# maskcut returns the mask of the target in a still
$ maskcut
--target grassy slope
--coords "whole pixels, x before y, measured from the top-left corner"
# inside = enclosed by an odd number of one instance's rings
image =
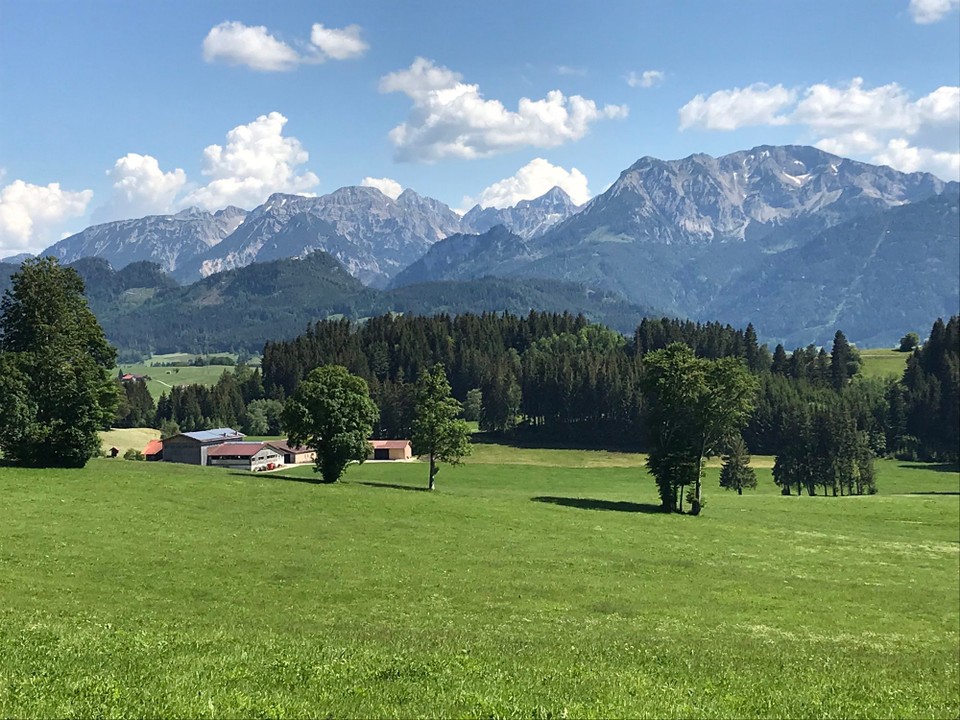
[[[957,570],[960,535],[960,479],[956,473],[880,462],[880,496],[842,499],[780,497],[762,469],[760,492],[742,497],[711,490],[705,515],[695,518],[652,514],[653,484],[637,467],[581,468],[585,456],[544,451],[515,458],[525,464],[474,463],[440,472],[436,494],[410,490],[425,485],[426,468],[419,464],[374,464],[351,468],[344,484],[313,485],[309,467],[266,477],[191,467],[98,460],[82,471],[0,470],[5,516],[0,531],[0,716],[535,716],[706,716],[956,717],[960,709],[960,581]]]
[[[107,453],[111,447],[118,447],[121,456],[129,448],[142,451],[150,440],[160,439],[160,431],[152,428],[114,428],[100,433],[102,449]]]
[[[120,367],[124,373],[149,376],[151,379],[146,382],[148,390],[155,400],[159,398],[162,393],[169,393],[171,388],[178,385],[193,384],[213,385],[218,381],[225,370],[233,371],[233,367],[217,366],[185,367],[156,367],[148,363],[141,364],[124,364]]]
[[[907,361],[911,354],[889,349],[869,349],[860,351],[863,361],[862,374],[866,377],[885,377],[889,376],[902,377]]]

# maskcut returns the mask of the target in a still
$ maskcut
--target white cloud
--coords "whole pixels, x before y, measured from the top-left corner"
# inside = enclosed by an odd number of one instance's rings
[[[403,191],[403,186],[398,182],[390,178],[384,178],[364,177],[361,181],[360,185],[362,186],[375,188],[379,190],[385,195],[396,200]]]
[[[702,93],[697,95],[679,110],[680,130],[697,127],[713,130],[734,130],[744,126],[759,125],[780,125],[788,123],[788,118],[780,113],[795,101],[795,93],[779,84],[771,87],[761,82],[742,88],[716,91],[706,98]]]
[[[370,46],[360,38],[361,27],[352,24],[342,29],[326,28],[323,24],[317,23],[312,26],[311,37],[311,42],[324,56],[338,60],[350,59],[361,56]]]
[[[568,76],[573,76],[584,77],[588,74],[586,68],[566,65],[561,64],[556,67],[556,72],[561,75]]]
[[[852,156],[868,154],[877,151],[882,145],[877,138],[865,131],[855,131],[833,137],[823,138],[814,145],[819,148],[830,153],[841,156]]]
[[[648,70],[638,74],[632,70],[626,77],[626,81],[629,86],[633,88],[639,87],[648,88],[661,84],[665,76],[664,72],[659,70]]]
[[[569,170],[554,165],[542,158],[536,158],[517,171],[514,175],[494,183],[483,190],[475,197],[465,197],[461,206],[466,210],[478,204],[484,207],[504,208],[513,206],[522,200],[529,200],[542,196],[554,187],[559,187],[565,191],[576,204],[585,204],[591,197],[586,176],[576,168]]]
[[[960,0],[910,0],[909,10],[914,21],[919,24],[928,24],[937,22],[943,18],[952,11],[960,8]]]
[[[202,174],[212,179],[208,184],[190,191],[180,204],[185,206],[196,205],[213,211],[231,204],[250,209],[263,202],[271,193],[278,192],[306,194],[320,182],[316,175],[309,171],[300,172],[297,168],[307,162],[309,156],[296,137],[283,137],[283,128],[288,119],[278,112],[273,112],[245,125],[238,126],[228,132],[226,146],[210,145],[203,152]]]
[[[35,185],[18,179],[0,189],[0,258],[25,252],[36,253],[59,239],[64,223],[84,214],[93,195],[93,190],[70,191],[62,189],[59,183],[51,183],[45,186]]]
[[[248,26],[236,21],[226,21],[212,28],[204,39],[202,47],[204,60],[208,62],[224,62],[231,65],[245,65],[253,69],[263,71],[280,71],[294,69],[301,61],[301,57],[293,48],[275,37],[263,26]]]
[[[821,82],[798,92],[781,87],[753,86],[746,89],[761,88],[766,93],[777,91],[768,104],[744,100],[744,90],[718,91],[706,99],[700,94],[680,109],[680,129],[695,126],[718,130],[731,130],[747,125],[798,125],[818,139],[814,144],[821,149],[840,155],[857,157],[908,172],[923,170],[951,180],[958,177],[956,157],[960,147],[960,86],[943,86],[916,100],[912,100],[908,91],[895,82],[869,89],[862,78],[857,77],[844,85],[832,86]]]
[[[408,120],[390,131],[389,138],[395,144],[397,159],[430,162],[448,158],[470,159],[489,156],[528,146],[552,147],[583,138],[592,123],[604,118],[621,118],[627,115],[627,106],[608,105],[598,108],[595,102],[576,95],[568,97],[558,90],[551,91],[541,100],[519,99],[517,111],[508,110],[500,101],[484,99],[477,85],[464,83],[460,74],[422,58],[417,58],[408,69],[388,74],[380,80],[380,92],[403,92],[414,102]]]
[[[896,83],[892,83],[872,89],[864,89],[864,80],[856,76],[846,87],[834,87],[824,84],[816,84],[806,89],[803,97],[794,110],[791,122],[808,125],[817,130],[838,129],[899,129],[910,132],[915,132],[918,119],[917,109],[910,101],[907,92]]]
[[[931,172],[941,177],[952,178],[960,178],[960,152],[937,151],[926,148],[912,146],[908,140],[903,138],[896,138],[889,141],[885,149],[873,157],[874,162],[892,167],[904,172],[913,172],[922,171]]]
[[[186,184],[186,173],[180,168],[165,173],[161,170],[157,159],[149,155],[129,153],[117,160],[114,167],[106,173],[113,181],[112,197],[108,203],[94,211],[93,219],[98,222],[168,213],[174,205],[174,200]]]
[[[354,24],[341,29],[329,28],[318,22],[312,26],[309,45],[303,53],[276,37],[264,26],[249,26],[237,21],[226,21],[212,28],[203,41],[203,57],[208,62],[224,62],[231,65],[244,65],[259,71],[289,71],[301,64],[322,63],[327,59],[342,60],[359,57],[368,49],[368,45],[360,38],[361,28]],[[297,46],[306,46],[305,42]]]

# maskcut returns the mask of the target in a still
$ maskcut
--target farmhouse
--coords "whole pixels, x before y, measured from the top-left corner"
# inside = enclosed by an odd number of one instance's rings
[[[315,462],[316,453],[313,449],[303,446],[291,446],[288,439],[287,441],[271,441],[266,443],[283,455],[283,462],[286,464],[301,464]]]
[[[207,465],[207,454],[209,449],[227,442],[234,442],[241,441],[246,436],[230,428],[218,428],[210,430],[184,433],[180,433],[162,441],[162,461],[201,465]]]
[[[221,444],[207,449],[207,465],[247,470],[254,472],[273,469],[283,464],[283,455],[277,450],[266,443],[254,442],[232,442]]]
[[[162,459],[163,451],[163,444],[161,440],[150,440],[143,450],[144,458],[148,461],[157,461]]]
[[[410,440],[370,440],[373,449],[368,457],[369,460],[407,460],[412,458],[412,448]]]

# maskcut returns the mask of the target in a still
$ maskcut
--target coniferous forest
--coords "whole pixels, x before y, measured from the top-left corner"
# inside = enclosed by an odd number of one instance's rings
[[[278,432],[281,404],[314,367],[334,363],[365,379],[380,410],[377,437],[409,437],[414,417],[414,383],[423,371],[442,362],[455,397],[465,404],[467,418],[478,420],[480,429],[519,441],[564,446],[647,449],[647,411],[641,388],[645,355],[680,341],[702,358],[738,358],[756,378],[759,387],[755,407],[741,435],[750,453],[779,456],[774,475],[784,492],[870,492],[869,457],[892,455],[905,459],[955,461],[960,443],[957,410],[960,405],[960,317],[935,321],[927,341],[910,356],[903,378],[862,378],[858,352],[838,330],[831,348],[768,349],[759,343],[752,325],[742,329],[716,323],[702,324],[672,319],[644,319],[630,339],[577,315],[533,312],[524,317],[507,314],[412,316],[384,315],[358,325],[346,320],[319,321],[294,340],[265,344],[261,371],[242,367],[227,372],[215,387],[192,385],[175,388],[158,401],[155,424],[189,430],[212,424],[236,425],[253,434]]]

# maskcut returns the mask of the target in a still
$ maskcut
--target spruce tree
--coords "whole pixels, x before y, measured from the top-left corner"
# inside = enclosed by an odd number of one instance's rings
[[[109,426],[119,401],[119,387],[113,374],[117,352],[107,342],[85,299],[83,281],[73,269],[62,267],[56,259],[47,257],[25,261],[12,278],[12,285],[0,301],[0,448],[8,460],[27,465],[81,467],[100,450],[99,430]]]
[[[741,434],[735,434],[728,442],[720,475],[720,486],[726,489],[735,489],[739,495],[743,495],[743,489],[755,489],[757,485],[756,473],[750,465],[750,456]]]

